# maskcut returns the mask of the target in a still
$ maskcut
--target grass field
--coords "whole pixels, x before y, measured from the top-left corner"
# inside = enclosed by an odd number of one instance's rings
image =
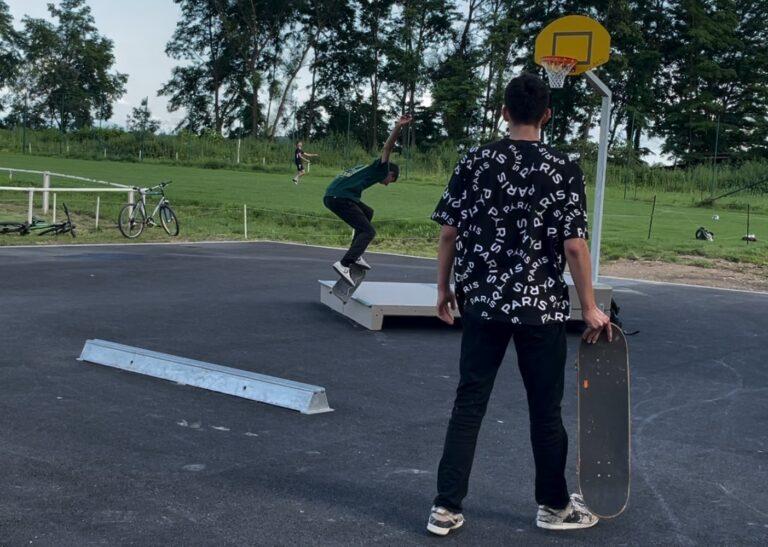
[[[148,186],[164,180],[174,180],[167,193],[180,219],[182,240],[222,239],[244,239],[243,206],[248,206],[248,239],[288,240],[326,245],[345,245],[349,238],[349,229],[323,208],[322,201],[323,192],[333,174],[333,170],[313,170],[297,188],[291,181],[292,172],[270,173],[206,169],[165,165],[65,159],[0,153],[0,167],[51,171],[105,180],[129,185]],[[648,190],[629,191],[625,200],[623,183],[610,181],[606,199],[602,252],[604,259],[629,258],[647,258],[674,261],[683,260],[705,266],[708,257],[768,265],[768,199],[764,196],[736,196],[711,208],[696,207],[700,194],[658,192],[651,239],[648,233],[653,194]],[[427,219],[443,189],[444,180],[412,176],[389,187],[377,186],[366,192],[365,200],[376,210],[375,222],[379,234],[374,249],[433,256],[438,227]],[[74,211],[79,230],[78,242],[126,241],[115,228],[117,212],[126,199],[123,194],[103,195],[101,209],[101,230],[94,231],[95,194],[59,194],[57,202],[65,201]],[[27,194],[0,191],[0,219],[25,218]],[[58,242],[70,242],[71,238],[46,238],[0,235],[1,245]],[[41,176],[15,173],[11,182],[7,179],[1,184],[17,186],[41,186]],[[746,212],[743,208],[748,201],[751,206],[750,232],[755,233],[760,241],[748,245],[740,239],[746,232]],[[716,234],[715,242],[696,241],[694,231],[704,225]],[[168,240],[161,229],[150,229],[139,240]],[[52,187],[83,186],[53,178]]]

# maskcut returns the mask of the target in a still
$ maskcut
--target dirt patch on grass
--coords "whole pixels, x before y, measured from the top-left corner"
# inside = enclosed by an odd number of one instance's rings
[[[647,260],[629,260],[623,259],[606,263],[601,268],[601,275],[680,283],[724,288],[762,291],[768,292],[768,267],[745,263],[737,263],[716,259],[708,259],[704,260],[699,257],[690,257],[680,256],[679,261],[675,263]]]

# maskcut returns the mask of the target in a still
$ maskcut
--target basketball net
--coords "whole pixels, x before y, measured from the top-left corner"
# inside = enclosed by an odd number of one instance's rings
[[[551,88],[563,88],[566,76],[572,72],[577,63],[577,59],[559,56],[548,56],[542,58],[540,63],[544,68],[547,74],[549,82]]]

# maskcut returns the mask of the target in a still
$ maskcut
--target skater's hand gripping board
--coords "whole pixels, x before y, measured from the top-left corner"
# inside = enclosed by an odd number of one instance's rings
[[[598,516],[608,518],[618,516],[625,508],[628,502],[630,482],[630,420],[629,397],[630,382],[627,345],[623,332],[618,326],[612,324],[613,341],[609,342],[604,332],[594,345],[582,340],[578,357],[578,473],[580,490],[589,509]]]

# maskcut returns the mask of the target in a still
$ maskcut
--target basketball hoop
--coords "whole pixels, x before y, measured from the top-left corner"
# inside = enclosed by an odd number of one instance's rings
[[[543,66],[547,74],[551,88],[562,88],[564,85],[565,77],[573,71],[577,63],[577,59],[569,57],[557,56],[546,56],[541,58],[540,64]]]

